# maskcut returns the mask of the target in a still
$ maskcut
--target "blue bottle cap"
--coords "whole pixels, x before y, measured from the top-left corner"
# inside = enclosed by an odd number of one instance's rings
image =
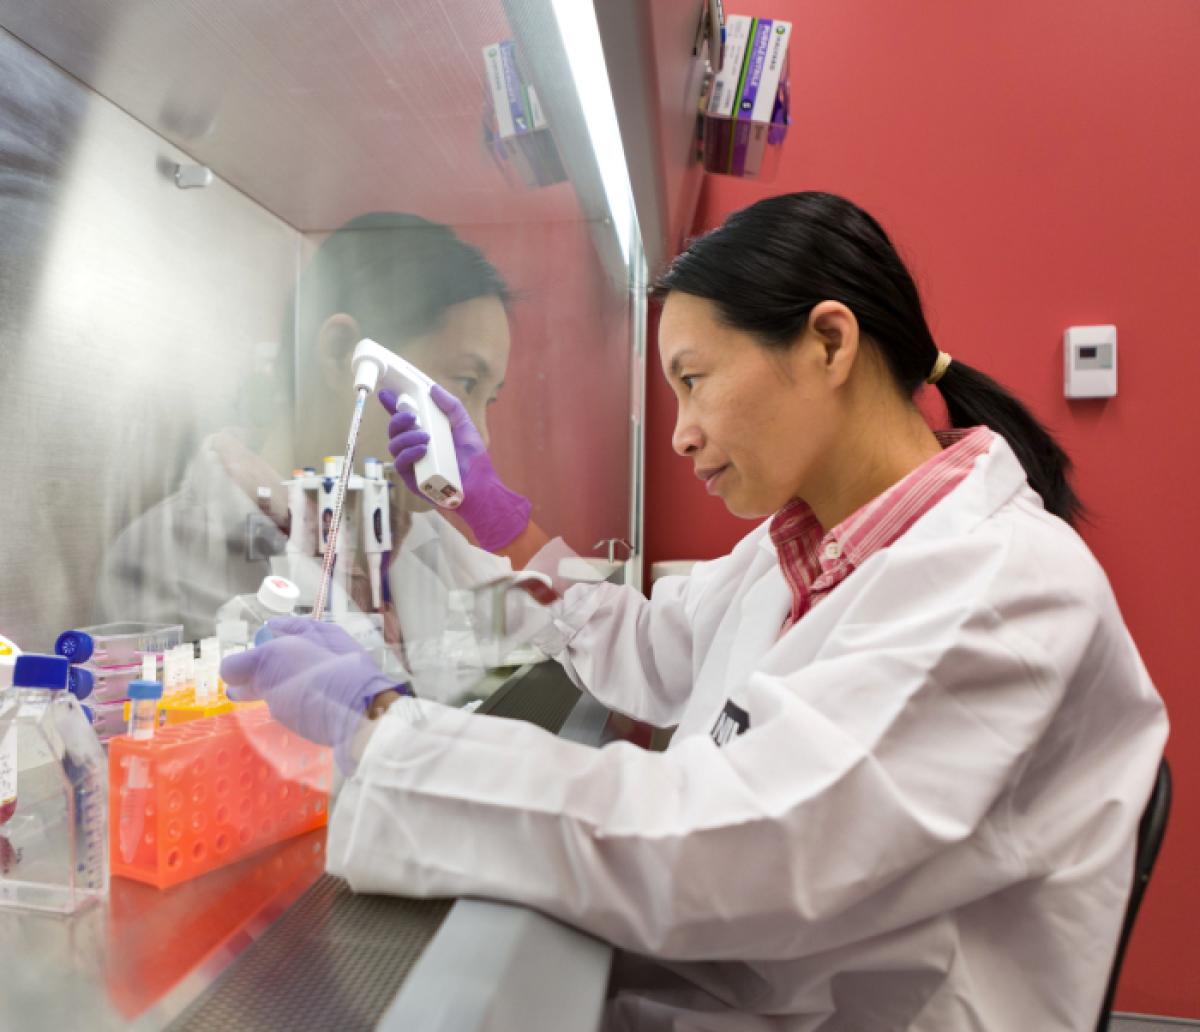
[[[66,658],[72,663],[83,663],[92,657],[94,649],[94,642],[90,635],[85,632],[77,630],[68,630],[61,633],[56,640],[54,650],[57,655]]]
[[[91,635],[84,631],[63,631],[54,643],[54,653],[65,657],[72,662],[89,662],[97,644],[91,640]]]
[[[55,689],[63,689],[67,687],[70,665],[67,659],[59,656],[50,656],[26,653],[17,657],[13,668],[12,683],[14,688],[21,687]]]
[[[156,681],[135,680],[128,683],[128,696],[130,700],[137,700],[160,699],[163,694],[163,685]]]
[[[71,666],[68,675],[68,682],[69,690],[81,701],[90,696],[94,688],[94,677],[91,671],[83,667]]]

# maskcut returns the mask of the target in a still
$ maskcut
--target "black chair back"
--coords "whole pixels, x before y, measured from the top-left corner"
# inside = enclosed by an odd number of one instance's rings
[[[1117,949],[1097,1027],[1098,1032],[1108,1032],[1112,1007],[1126,950],[1140,905],[1147,886],[1164,837],[1171,803],[1172,787],[1170,771],[1165,757],[1161,762],[1153,791],[1139,824],[1133,882]]]

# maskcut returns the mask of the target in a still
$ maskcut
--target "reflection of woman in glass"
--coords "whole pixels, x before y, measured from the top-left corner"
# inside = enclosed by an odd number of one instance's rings
[[[342,449],[354,401],[350,355],[365,336],[401,354],[444,388],[469,415],[485,449],[489,441],[488,410],[505,383],[511,345],[507,311],[512,295],[499,273],[477,248],[459,239],[449,228],[411,215],[371,214],[353,220],[323,242],[301,280],[297,321],[300,360],[297,372],[297,454],[309,465],[333,447]],[[402,489],[391,492],[394,547],[388,574],[391,614],[389,638],[402,637],[405,664],[428,697],[456,700],[483,674],[472,657],[453,653],[446,645],[450,590],[477,586],[525,565],[537,553],[546,567],[566,548],[556,545],[542,551],[547,536],[529,519],[530,503],[492,478],[488,499],[507,507],[508,519],[501,525],[447,519],[413,493]],[[386,453],[388,415],[378,404],[368,406],[358,450],[359,457]],[[356,577],[355,601],[366,608],[366,586]],[[470,547],[458,528],[465,528],[486,551]]]
[[[479,250],[458,238],[448,227],[408,214],[374,213],[354,219],[324,240],[302,274],[284,338],[296,342],[294,464],[320,466],[322,456],[343,450],[353,399],[350,352],[366,335],[402,354],[447,389],[463,405],[485,441],[488,437],[487,411],[503,386],[509,359],[508,286]],[[256,448],[286,416],[286,360],[259,375],[275,389],[249,392],[260,401],[246,417],[251,429],[225,430],[207,440],[191,464],[182,488],[125,530],[109,553],[100,589],[102,618],[183,621],[188,638],[211,634],[215,609],[234,594],[254,591],[271,568],[268,560],[246,558],[246,520],[257,515],[256,492],[262,485],[272,488],[271,516],[283,536],[289,526],[280,470],[273,469]],[[396,551],[423,546],[423,563],[436,572],[427,584],[418,570],[393,597],[399,609],[404,599],[428,621],[446,607],[430,595],[437,583],[472,584],[511,570],[508,561],[457,545],[463,540],[439,515],[421,515],[424,506],[406,491],[391,491]],[[545,536],[527,521],[520,533],[494,550],[521,565],[545,542]],[[387,414],[373,404],[363,428],[358,457],[385,452]],[[367,608],[366,582],[355,581],[354,600]],[[433,634],[436,628],[414,626],[413,635]]]

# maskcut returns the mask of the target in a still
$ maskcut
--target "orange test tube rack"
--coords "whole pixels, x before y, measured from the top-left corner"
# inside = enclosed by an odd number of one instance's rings
[[[114,875],[138,880],[164,889],[240,859],[271,844],[326,825],[332,770],[331,751],[302,739],[271,718],[266,707],[253,707],[162,728],[148,741],[121,735],[109,740],[110,869]]]

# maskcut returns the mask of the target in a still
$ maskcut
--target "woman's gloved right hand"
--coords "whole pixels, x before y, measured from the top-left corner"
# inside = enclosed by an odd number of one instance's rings
[[[527,499],[506,487],[495,470],[482,438],[462,404],[438,384],[431,389],[431,398],[449,420],[463,488],[463,502],[456,511],[468,525],[480,546],[492,552],[499,551],[516,539],[526,528],[530,522],[531,504]],[[380,401],[391,415],[388,429],[390,450],[396,471],[410,490],[423,498],[417,487],[413,467],[427,453],[430,436],[418,423],[416,415],[406,406],[398,408],[396,394],[382,389],[379,393]]]
[[[274,718],[310,741],[334,747],[338,762],[348,773],[353,767],[347,748],[374,697],[392,689],[408,695],[412,691],[383,675],[360,645],[340,627],[303,617],[276,617],[267,623],[273,637],[263,644],[245,652],[226,656],[221,663],[220,676],[226,682],[228,698],[235,701],[265,700]]]

